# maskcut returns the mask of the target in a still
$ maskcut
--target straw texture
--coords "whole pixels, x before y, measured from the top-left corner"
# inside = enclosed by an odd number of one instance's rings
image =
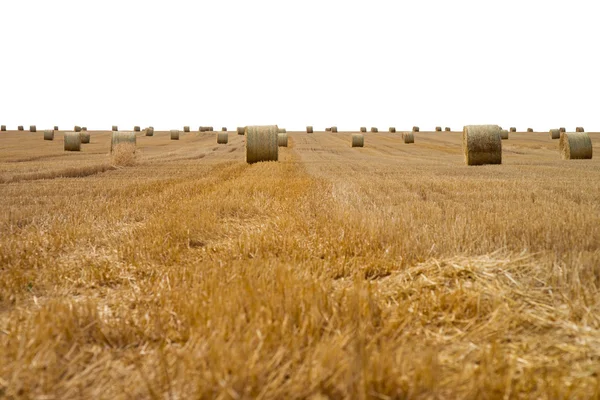
[[[278,128],[275,124],[270,126],[248,126],[246,129],[246,159],[247,163],[254,163],[264,161],[278,161]]]
[[[136,144],[136,136],[134,131],[113,131],[111,139],[111,153],[117,145],[126,143],[127,144],[131,144],[135,146]]]
[[[80,151],[81,147],[81,141],[80,134],[77,132],[65,132],[64,137],[64,150],[67,151]]]
[[[561,132],[560,129],[551,129],[549,132],[550,139],[559,139],[560,137]]]
[[[466,165],[501,164],[502,160],[501,128],[497,125],[472,125],[470,126],[465,126],[463,130],[463,148],[465,156]]]
[[[587,133],[583,132],[571,132],[569,133],[564,133],[560,136],[559,147],[562,160],[577,159],[592,159],[593,151],[591,139]]]

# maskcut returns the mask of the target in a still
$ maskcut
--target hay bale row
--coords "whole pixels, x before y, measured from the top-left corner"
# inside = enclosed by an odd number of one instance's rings
[[[67,151],[80,151],[81,147],[81,138],[79,133],[77,132],[65,132],[64,137],[64,150]]]
[[[371,127],[370,131],[375,133],[378,132],[378,128],[376,127]]]
[[[48,140],[52,141],[54,138],[54,130],[44,130],[44,140]]]
[[[275,124],[271,126],[250,126],[246,127],[246,163],[254,163],[264,161],[278,161],[278,128]]]
[[[351,147],[364,147],[364,135],[360,133],[356,133],[358,134],[352,134],[351,139]]]
[[[576,127],[576,132],[584,132],[584,128],[582,127]]]
[[[549,132],[550,139],[559,139],[560,137],[561,132],[560,129],[551,129]]]
[[[394,133],[396,132],[396,128],[394,127],[389,127],[389,132]]]
[[[36,125],[31,125],[29,130],[31,131],[29,132],[36,132],[37,130]]]
[[[79,132],[81,139],[81,143],[84,144],[89,144],[91,139],[90,134],[87,130],[83,130]]]
[[[587,133],[583,132],[565,133],[560,136],[559,149],[562,160],[575,159],[592,159],[593,151],[591,139]]]
[[[179,136],[180,134],[179,130],[171,130],[170,132],[170,136],[171,140],[179,140]]]
[[[245,133],[245,127],[237,127],[237,134],[240,135],[244,135]]]
[[[118,131],[118,126],[114,125],[113,124],[112,129],[113,132]]]
[[[442,131],[442,127],[440,126],[436,126],[435,130],[436,132],[440,132]]]
[[[217,134],[217,144],[227,144],[228,142],[228,133],[226,132],[220,132],[218,133]]]
[[[411,132],[403,132],[402,137],[403,140],[405,144],[409,144],[414,143],[414,134]]]
[[[190,127],[188,126],[184,126],[183,129],[184,132],[190,132]]]
[[[417,126],[413,126],[412,131],[413,132],[419,132],[419,127]]]
[[[463,130],[463,148],[465,155],[466,165],[502,164],[502,159],[501,128],[497,125],[472,125],[470,126],[465,126]]]
[[[366,133],[367,132],[367,128],[365,127],[361,127],[360,130],[360,132]]]
[[[286,133],[278,133],[277,138],[279,147],[288,147],[288,134]]]
[[[505,140],[509,139],[509,134],[508,130],[501,130],[500,133],[501,140]]]
[[[306,132],[309,133],[313,133],[313,126],[307,126],[306,128]]]
[[[18,126],[18,131],[23,131],[24,130],[23,126]]]
[[[132,144],[134,147],[136,144],[136,135],[134,131],[113,131],[111,139],[111,154],[117,145],[124,144]]]

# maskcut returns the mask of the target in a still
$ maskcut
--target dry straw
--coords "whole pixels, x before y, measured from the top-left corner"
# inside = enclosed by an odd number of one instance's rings
[[[112,127],[112,131],[118,131],[118,126],[114,125]]]
[[[584,132],[584,128],[582,127],[576,127],[576,132]]]
[[[153,136],[154,134],[154,128],[152,127],[147,127],[145,130],[145,136]]]
[[[179,136],[180,134],[179,130],[171,130],[170,132],[170,136],[171,140],[179,140]]]
[[[246,159],[247,163],[254,163],[264,161],[278,161],[278,128],[275,124],[271,126],[248,126],[246,129]]]
[[[510,132],[516,132],[516,127],[511,127],[510,130]]]
[[[362,132],[366,133],[367,132],[367,128],[365,127],[361,127],[360,130],[360,132]]]
[[[358,134],[352,134],[351,141],[351,147],[364,147],[364,135],[360,133],[356,133]]]
[[[30,128],[30,132],[36,132],[37,130],[36,125],[31,125]]]
[[[240,135],[244,135],[245,133],[245,127],[237,127],[237,134]]]
[[[509,132],[506,130],[501,130],[500,133],[501,140],[505,140],[509,139]]]
[[[132,166],[136,164],[136,145],[132,143],[120,143],[115,145],[111,154],[111,161],[113,165],[123,167],[128,166]]]
[[[419,127],[417,126],[413,126],[412,131],[413,132],[419,132]]]
[[[549,132],[550,139],[559,139],[560,137],[561,132],[560,129],[551,129]]]
[[[23,126],[18,126],[18,130],[21,131],[25,130],[24,129]]]
[[[448,132],[452,131],[451,130],[451,128],[449,127],[445,127],[445,131]]]
[[[338,132],[338,130],[337,126],[332,126],[331,128],[331,132],[335,132],[334,133]]]
[[[44,140],[50,140],[50,141],[54,139],[54,131],[52,130],[44,130]]]
[[[228,133],[226,132],[221,132],[217,133],[217,143],[220,144],[227,144],[228,142]]]
[[[111,151],[112,153],[115,147],[121,144],[127,144],[136,145],[136,137],[135,132],[131,131],[113,131],[111,139]]]
[[[501,164],[502,160],[501,128],[497,125],[472,125],[470,126],[465,126],[463,130],[463,148],[465,155],[466,165]]]
[[[64,137],[64,150],[67,151],[80,151],[81,147],[81,138],[79,133],[77,132],[65,132]]]
[[[436,126],[435,131],[440,132],[442,131],[442,127],[440,126]]]
[[[593,149],[591,140],[588,134],[584,132],[572,132],[568,133],[564,133],[560,136],[559,147],[562,160],[575,159],[592,159]]]
[[[378,132],[378,128],[376,127],[371,127],[371,132]]]
[[[529,133],[534,132],[533,128],[527,128],[527,132]]]
[[[278,133],[277,137],[278,139],[278,146],[281,147],[288,147],[288,134],[286,133]]]
[[[313,133],[313,126],[307,126],[306,128],[306,132],[309,133]]]
[[[74,126],[74,132],[81,132],[81,127],[79,126]]]
[[[409,144],[414,143],[414,134],[411,132],[404,132],[402,135],[403,140],[405,144]]]
[[[184,132],[190,132],[190,127],[188,126],[184,126],[183,129]]]
[[[394,127],[389,127],[389,132],[395,133],[396,132],[396,128]]]

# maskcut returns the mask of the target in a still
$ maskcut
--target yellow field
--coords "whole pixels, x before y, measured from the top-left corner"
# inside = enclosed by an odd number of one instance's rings
[[[216,133],[181,133],[180,141],[171,141],[168,132],[156,132],[154,137],[137,136],[137,165],[116,168],[109,157],[110,132],[91,132],[92,140],[80,153],[64,153],[62,132],[52,142],[42,140],[43,132],[0,132],[0,398],[219,398],[314,399],[333,398],[422,399],[599,398],[600,386],[600,133],[591,133],[596,159],[563,161],[548,133],[513,133],[503,144],[503,165],[465,167],[460,132],[416,132],[414,144],[403,144],[399,133],[365,133],[365,148],[350,148],[350,133],[289,132],[289,148],[280,148],[280,162],[246,165],[244,138],[231,131],[228,145],[216,145]]]

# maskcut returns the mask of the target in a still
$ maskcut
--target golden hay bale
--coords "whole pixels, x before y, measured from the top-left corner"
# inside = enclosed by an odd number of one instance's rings
[[[217,133],[217,143],[220,144],[227,144],[228,142],[228,133],[226,132],[221,132]]]
[[[207,131],[212,132],[214,131],[214,129],[211,125],[210,127],[207,127]]]
[[[588,134],[584,132],[571,132],[569,133],[564,133],[560,136],[559,147],[562,160],[575,159],[592,159],[593,148],[591,140]]]
[[[81,143],[84,144],[89,144],[91,139],[90,134],[87,130],[81,130],[83,131],[79,132],[81,139]]]
[[[154,134],[154,129],[153,127],[149,127],[145,129],[145,136],[153,136]]]
[[[184,132],[190,132],[190,127],[188,126],[184,126],[183,129]]]
[[[74,130],[72,131],[77,132],[81,132],[81,127],[79,126],[74,126]]]
[[[64,150],[67,151],[80,151],[81,149],[81,138],[79,133],[77,132],[65,132],[64,137]]]
[[[419,132],[419,127],[417,126],[413,126],[412,131],[413,132]]]
[[[278,128],[276,124],[271,126],[250,126],[246,127],[246,163],[254,163],[264,161],[278,161]]]
[[[331,131],[331,128],[325,128],[325,131]]]
[[[516,127],[510,127],[510,132],[516,132]]]
[[[307,126],[306,128],[306,132],[309,133],[313,133],[313,126]]]
[[[371,132],[378,132],[378,128],[376,127],[371,127]]]
[[[501,128],[497,125],[472,125],[470,126],[465,126],[463,130],[463,148],[465,155],[466,165],[501,164],[502,160]]]
[[[395,133],[396,132],[396,128],[394,127],[390,127],[389,130],[389,132]]]
[[[59,128],[58,126],[54,126],[53,128],[56,132],[57,130],[58,132]]]
[[[50,140],[50,141],[54,139],[54,131],[52,130],[44,130],[44,140]]]
[[[338,132],[338,130],[337,126],[332,126],[331,128],[331,132]]]
[[[533,128],[527,128],[527,132],[529,133],[534,132]]]
[[[366,133],[367,132],[367,128],[365,127],[361,127],[360,130],[360,132]]]
[[[82,132],[83,131],[87,131],[87,127],[81,127]]]
[[[0,131],[6,131],[6,125],[1,125],[0,127]]]
[[[561,131],[558,129],[551,129],[549,132],[550,139],[559,139],[560,137]]]
[[[118,131],[118,126],[114,125],[112,127],[112,131]]]
[[[440,126],[436,126],[435,131],[440,132],[442,131],[442,127]]]
[[[358,134],[352,134],[351,139],[351,147],[364,147],[364,135],[360,133],[356,133]]]
[[[500,133],[501,140],[505,140],[509,139],[509,132],[506,130],[501,130]]]
[[[170,132],[170,136],[171,140],[179,140],[179,136],[180,134],[179,130],[171,130]]]
[[[576,132],[584,132],[584,128],[582,127],[576,127]]]
[[[221,130],[223,132],[227,132],[227,128],[226,127],[222,127]]]
[[[25,130],[24,129],[23,126],[18,126],[18,130],[21,131]]]
[[[566,132],[566,129],[564,127],[560,127],[559,130],[561,133],[564,132]]]
[[[402,135],[403,140],[405,144],[415,143],[414,142],[414,134],[411,132],[404,132]]]
[[[245,127],[237,127],[237,134],[240,135],[244,135],[245,133]]]
[[[445,129],[443,129],[447,132],[450,132],[451,130],[451,128],[449,127],[445,127]]]
[[[31,125],[30,128],[30,132],[35,132],[37,131],[36,126],[37,125]]]
[[[288,147],[288,134],[286,133],[278,133],[277,137],[278,139],[278,146],[281,147]]]
[[[134,132],[140,132],[140,126],[134,126]]]
[[[287,130],[284,128],[279,128],[278,134],[279,133],[287,133]]]
[[[136,137],[135,132],[131,131],[113,131],[111,139],[111,154],[116,146],[124,143],[129,144],[136,145]]]

